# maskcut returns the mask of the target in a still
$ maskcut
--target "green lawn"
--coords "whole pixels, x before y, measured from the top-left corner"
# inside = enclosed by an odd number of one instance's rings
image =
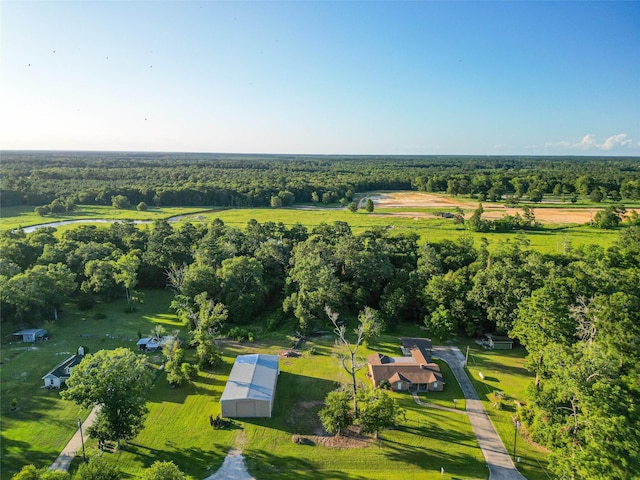
[[[8,479],[25,464],[33,463],[40,467],[50,465],[75,432],[78,418],[85,418],[88,411],[60,398],[58,391],[45,389],[41,377],[83,345],[88,354],[104,348],[112,349],[123,346],[135,348],[138,329],[144,334],[148,333],[155,324],[162,323],[169,331],[182,327],[168,311],[170,299],[168,293],[151,291],[145,293],[145,301],[134,314],[125,314],[126,302],[122,300],[107,304],[99,304],[89,312],[80,312],[71,307],[61,315],[61,320],[55,323],[49,322],[41,326],[49,331],[49,341],[38,343],[34,348],[16,341],[11,334],[19,328],[6,323],[2,323],[2,357],[0,395],[2,399],[0,407],[1,424],[0,431],[2,437],[1,448],[0,479]],[[18,399],[18,408],[15,412],[10,410],[10,403],[13,398]],[[152,361],[160,362],[160,354],[156,354]]]

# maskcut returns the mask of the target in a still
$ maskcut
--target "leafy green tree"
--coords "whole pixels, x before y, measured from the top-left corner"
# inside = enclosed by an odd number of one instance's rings
[[[96,418],[97,428],[90,427],[87,432],[92,437],[94,430],[107,435],[103,440],[121,441],[133,438],[144,427],[144,419],[148,411],[146,404],[146,394],[152,380],[153,373],[144,356],[134,354],[130,349],[118,348],[114,350],[101,350],[93,354],[86,355],[82,362],[73,369],[66,383],[68,388],[60,393],[62,398],[73,401],[86,408],[96,405],[100,407]]]
[[[347,390],[340,389],[328,393],[325,399],[324,406],[318,413],[320,419],[323,426],[329,433],[338,435],[352,424],[354,419],[353,411],[351,407],[352,399],[352,393]]]
[[[170,357],[168,357],[165,366],[165,370],[167,374],[167,380],[171,386],[179,386],[193,379],[197,373],[198,368],[184,361],[184,351],[180,348],[172,350]]]
[[[84,273],[87,279],[82,283],[81,288],[83,292],[87,293],[91,292],[104,295],[108,301],[111,299],[116,283],[114,274],[116,273],[113,262],[108,260],[90,260],[85,265]]]
[[[489,223],[481,218],[484,211],[482,204],[483,203],[479,203],[478,208],[474,211],[472,215],[469,219],[465,224],[470,231],[481,232],[487,232],[489,229]]]
[[[82,463],[78,468],[74,476],[74,480],[118,480],[122,479],[123,475],[121,471],[117,466],[101,457],[97,456],[90,459],[89,463]]]
[[[135,306],[133,301],[135,297],[134,293],[134,289],[138,281],[137,271],[141,262],[139,257],[135,253],[131,252],[120,257],[115,263],[113,276],[116,284],[122,284],[125,290],[126,297],[130,312],[134,310]]]
[[[273,208],[282,208],[283,204],[282,199],[278,196],[272,196],[270,202],[270,206]]]
[[[201,368],[217,366],[221,360],[220,350],[214,340],[229,316],[224,304],[216,303],[208,297],[205,291],[195,297],[195,301],[191,302],[188,298],[180,295],[176,297],[170,306],[177,311],[179,316],[188,323],[191,329],[191,345],[196,347],[196,355],[198,359],[198,364]]]
[[[47,265],[37,265],[22,273],[18,273],[5,280],[2,293],[2,301],[11,306],[17,319],[32,317],[56,318],[58,311],[76,288],[75,276],[66,265],[58,263]]]
[[[111,203],[114,208],[119,209],[127,209],[131,207],[131,204],[129,200],[126,196],[122,195],[116,195],[111,198]]]
[[[621,221],[623,216],[626,211],[625,207],[619,206],[609,205],[603,210],[598,211],[594,216],[593,225],[599,228],[604,229],[611,229],[617,227]]]
[[[570,345],[576,341],[576,321],[572,318],[570,308],[576,301],[571,279],[551,277],[544,286],[533,291],[530,297],[526,297],[519,303],[517,315],[509,334],[513,337],[519,339],[522,345],[526,347],[529,355],[530,364],[536,373],[536,385],[538,385],[543,363],[543,353],[546,347],[550,344]]]
[[[325,305],[333,307],[340,305],[342,298],[341,285],[336,273],[335,257],[328,245],[323,242],[312,239],[295,245],[290,262],[292,264],[286,283],[286,287],[289,294],[283,303],[283,311],[292,311],[298,320],[300,329],[306,331],[321,318]]]
[[[136,207],[136,210],[141,211],[146,211],[148,210],[148,206],[147,203],[143,202],[139,202]]]
[[[447,338],[455,332],[455,324],[450,310],[443,305],[439,305],[431,314],[425,317],[425,324],[428,330],[437,338],[443,340]]]
[[[358,403],[360,410],[358,411],[357,420],[362,427],[364,433],[373,433],[377,440],[381,431],[387,428],[396,426],[406,415],[403,409],[399,407],[396,401],[381,389],[366,388],[359,390],[358,395],[359,399]]]
[[[372,199],[371,198],[367,198],[365,209],[367,212],[368,213],[372,213],[374,210],[374,203]]]
[[[350,202],[348,205],[347,209],[353,213],[356,213],[358,209],[358,206],[356,202]]]
[[[257,259],[244,256],[239,256],[223,260],[221,266],[215,273],[219,283],[219,290],[214,295],[219,301],[225,305],[229,312],[229,320],[235,323],[245,323],[261,310],[264,304],[264,298],[265,290],[262,265]]]
[[[186,476],[180,470],[172,461],[156,461],[148,468],[144,470],[141,476],[141,480],[186,480]]]

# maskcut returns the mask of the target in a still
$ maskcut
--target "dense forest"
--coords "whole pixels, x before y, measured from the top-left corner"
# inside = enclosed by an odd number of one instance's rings
[[[621,229],[618,243],[607,249],[591,246],[545,256],[529,248],[526,239],[518,237],[489,250],[486,240],[476,246],[470,238],[419,245],[417,236],[380,228],[355,235],[346,223],[321,224],[309,231],[303,226],[251,221],[242,230],[215,220],[208,225],[186,223],[175,227],[163,220],[141,230],[130,223],[116,223],[107,228],[83,226],[57,233],[50,227],[26,234],[22,230],[3,232],[0,241],[0,303],[2,323],[30,325],[31,318],[53,321],[69,301],[77,302],[79,309],[91,309],[93,302],[125,297],[131,310],[140,299],[141,289],[169,288],[174,296],[172,306],[192,331],[192,343],[201,355],[214,355],[213,340],[220,333],[252,337],[250,330],[258,321],[265,330],[287,327],[302,333],[328,328],[325,306],[354,316],[365,307],[376,309],[390,331],[401,322],[423,322],[432,336],[443,339],[452,334],[475,336],[488,331],[507,333],[518,339],[529,351],[529,367],[537,376],[519,413],[532,440],[551,448],[551,469],[560,477],[625,479],[640,476],[640,366],[640,226]]]
[[[2,156],[2,206],[20,205],[41,206],[57,201],[57,206],[80,204],[111,205],[113,197],[122,196],[132,205],[181,206],[209,205],[243,207],[270,206],[273,199],[279,199],[276,204],[349,202],[355,193],[380,189],[443,192],[453,195],[472,195],[482,201],[495,201],[503,198],[541,201],[545,195],[563,196],[568,201],[574,201],[580,196],[597,201],[609,200],[640,199],[640,163],[637,157],[545,157],[365,156],[190,154],[75,152],[21,152],[3,151]]]

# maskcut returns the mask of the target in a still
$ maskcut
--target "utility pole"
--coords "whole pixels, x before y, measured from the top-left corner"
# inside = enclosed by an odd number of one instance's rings
[[[80,418],[78,420],[78,425],[80,432],[81,440],[82,444],[83,456],[83,460],[86,464],[86,458],[84,441],[83,437],[82,426],[82,422]]]
[[[514,444],[513,455],[514,463],[516,460],[516,448],[517,436],[517,432],[520,427],[520,421],[516,420],[514,424]]]

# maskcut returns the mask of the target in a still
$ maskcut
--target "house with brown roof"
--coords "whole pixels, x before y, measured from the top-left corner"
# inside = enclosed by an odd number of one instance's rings
[[[378,353],[368,356],[368,364],[369,376],[376,387],[386,380],[394,391],[442,391],[445,383],[438,365],[431,360],[431,343],[430,339],[408,338],[401,338],[403,357],[391,357]]]

